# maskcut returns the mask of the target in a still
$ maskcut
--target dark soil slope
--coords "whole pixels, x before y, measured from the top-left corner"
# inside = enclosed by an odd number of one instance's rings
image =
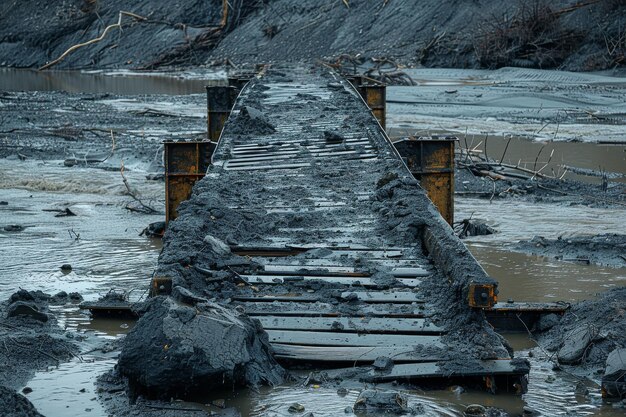
[[[102,68],[111,67],[152,68],[165,65],[183,66],[205,64],[217,59],[229,59],[235,63],[334,58],[344,54],[366,57],[389,57],[405,64],[452,67],[484,67],[521,66],[575,70],[598,70],[623,65],[626,61],[626,43],[623,32],[626,4],[623,0],[568,0],[513,2],[490,0],[348,0],[317,0],[299,1],[287,0],[231,1],[225,25],[218,30],[223,17],[223,0],[192,0],[181,2],[158,0],[128,4],[121,0],[58,0],[46,2],[25,0],[4,2],[0,7],[0,66],[38,67],[61,55],[69,47],[98,37],[106,26],[116,23],[121,9],[147,19],[124,16],[122,20],[123,32],[112,28],[103,40],[74,51],[57,68]]]

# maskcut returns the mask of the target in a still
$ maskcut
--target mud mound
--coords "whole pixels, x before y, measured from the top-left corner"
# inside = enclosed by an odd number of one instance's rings
[[[146,312],[126,338],[121,353],[118,366],[121,373],[153,396],[166,398],[171,395],[185,396],[201,390],[206,391],[215,387],[236,385],[255,386],[262,384],[274,385],[282,382],[286,372],[272,359],[267,338],[260,325],[242,314],[228,310],[205,300],[200,301],[188,291],[177,287],[178,298],[190,302],[196,302],[193,306],[180,303],[171,298],[158,297],[150,301]]]
[[[577,364],[581,370],[598,375],[603,373],[608,354],[616,349],[626,347],[626,288],[618,288],[605,293],[597,300],[584,301],[573,305],[561,319],[553,321],[552,327],[539,334],[538,340],[540,344],[550,351],[555,352],[559,362],[567,364]]]
[[[573,237],[567,238],[547,239],[540,236],[536,236],[532,239],[527,241],[521,241],[516,245],[516,249],[536,255],[546,256],[565,261],[585,263],[591,263],[615,267],[626,267],[626,235],[612,234],[604,234],[602,235]]]
[[[5,387],[0,386],[0,417],[43,417],[30,402],[27,398]]]
[[[37,370],[69,360],[79,349],[76,345],[58,326],[55,318],[48,309],[49,302],[58,301],[58,297],[53,297],[40,291],[32,292],[21,290],[12,295],[9,300],[0,304],[0,346],[4,346],[0,351],[0,385],[16,388],[25,383],[32,374]]]

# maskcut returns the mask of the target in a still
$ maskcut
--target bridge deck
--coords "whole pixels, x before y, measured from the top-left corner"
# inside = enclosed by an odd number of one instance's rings
[[[206,177],[196,184],[192,198],[180,206],[178,219],[170,223],[157,273],[211,298],[241,308],[261,321],[279,358],[290,364],[339,367],[360,364],[361,380],[462,376],[526,375],[527,364],[512,357],[481,314],[468,306],[469,286],[476,282],[490,282],[488,277],[444,222],[406,168],[386,136],[350,83],[321,69],[301,68],[287,71],[272,70],[244,87],[222,134]],[[386,371],[377,371],[370,366],[377,357],[390,357],[397,365]],[[227,243],[232,253],[219,255],[207,234]],[[428,235],[438,244],[426,244]]]

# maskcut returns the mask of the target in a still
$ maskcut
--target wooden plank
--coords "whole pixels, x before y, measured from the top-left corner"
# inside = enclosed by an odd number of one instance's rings
[[[376,317],[425,318],[433,315],[431,311],[421,308],[422,306],[405,305],[401,306],[385,304],[359,305],[358,309],[352,310],[326,303],[305,303],[301,304],[286,302],[245,302],[240,304],[248,315],[253,316],[284,316],[307,317],[363,317],[367,316]]]
[[[308,251],[310,249],[298,249],[292,246],[288,247],[256,246],[250,246],[242,245],[240,246],[231,246],[232,251],[242,256],[276,257],[277,256],[290,256],[300,254]],[[348,258],[361,257],[375,259],[399,258],[405,253],[401,250],[382,250],[372,249],[359,251],[347,249],[334,249],[328,256],[329,258],[334,257],[350,257]],[[401,259],[404,261],[412,261],[425,263],[430,261],[427,259]]]
[[[326,258],[303,258],[303,257],[279,259],[275,261],[282,265],[289,265],[303,267],[333,267],[342,266],[340,260],[344,263],[351,262],[353,265],[358,258],[362,264],[364,262],[388,266],[392,268],[414,268],[426,270],[424,267],[425,260],[419,259],[404,259],[398,258],[394,259],[363,255],[353,256],[332,254]],[[259,259],[258,262],[268,265],[273,265],[272,260]],[[399,275],[405,275],[404,271],[400,271]],[[304,230],[313,230],[304,228]],[[331,230],[338,230],[336,229],[328,229]]]
[[[525,312],[548,313],[562,313],[571,307],[569,303],[544,303],[538,302],[534,303],[530,302],[515,302],[511,303],[505,302],[500,302],[495,304],[492,308],[486,311],[501,312]]]
[[[346,291],[341,294],[342,299],[350,299],[356,296],[358,300],[370,303],[387,303],[391,302],[398,303],[425,303],[424,299],[419,297],[415,292],[405,291]]]
[[[352,276],[365,277],[370,276],[369,270],[360,269],[360,270],[353,267],[327,266],[318,266],[320,267],[301,265],[285,265],[267,264],[263,266],[264,270],[261,272],[270,274],[285,275],[287,274],[292,275],[295,273],[299,274],[333,276]]]
[[[329,317],[295,317],[273,316],[264,316],[258,318],[265,329],[280,330],[301,330],[324,331],[347,332],[388,333],[419,334],[440,334],[444,332],[444,329],[431,323],[424,319],[386,318],[355,318],[339,317],[335,318]]]
[[[499,359],[494,360],[489,360],[477,361],[470,366],[466,366],[455,372],[453,367],[443,367],[438,363],[421,363],[397,364],[390,371],[380,372],[373,369],[359,376],[359,380],[367,382],[381,382],[404,379],[443,378],[448,378],[456,376],[461,377],[470,377],[500,375],[524,375],[528,374],[528,367],[521,366],[519,360]],[[332,373],[336,372],[340,374],[343,370],[333,370]],[[349,371],[346,368],[343,372]]]
[[[404,346],[408,350],[412,349],[416,346],[422,346],[430,348],[443,348],[444,346],[439,335],[430,335],[368,334],[325,332],[302,331],[290,330],[267,330],[270,342],[275,343],[316,346]]]
[[[378,347],[334,346],[306,346],[271,343],[275,356],[280,359],[286,359],[299,361],[316,362],[348,362],[352,363],[367,362],[371,362],[382,356],[393,358],[394,362],[398,362],[409,361],[413,362],[428,361],[436,361],[441,360],[441,355],[437,355],[432,352],[426,352],[424,353],[417,351],[411,346]]]
[[[238,301],[245,302],[249,301],[254,302],[264,302],[269,303],[278,301],[279,302],[288,302],[309,303],[313,303],[321,300],[319,297],[312,295],[286,294],[284,295],[268,295],[246,296],[241,296],[237,295],[232,297],[233,300]]]
[[[287,265],[268,264],[264,265],[264,272],[275,274],[291,274],[296,273],[300,274],[325,273],[325,275],[329,275],[335,276],[339,275],[344,276],[370,276],[369,271],[365,268],[358,268],[343,266]],[[398,267],[391,269],[391,274],[396,277],[404,277],[409,278],[430,276],[432,272],[423,268],[413,267]]]
[[[379,286],[374,279],[365,277],[351,277],[315,276],[290,276],[268,275],[261,276],[257,275],[241,275],[241,277],[251,284],[256,284],[273,285],[282,284],[286,282],[294,282],[301,281],[311,283],[309,282],[319,281],[323,282],[349,286],[375,287]],[[404,286],[412,288],[416,288],[421,284],[421,280],[417,279],[403,278],[398,280],[397,284],[399,287]]]

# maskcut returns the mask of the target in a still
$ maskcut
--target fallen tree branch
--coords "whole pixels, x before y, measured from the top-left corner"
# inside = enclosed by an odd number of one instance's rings
[[[135,211],[140,212],[147,214],[156,214],[160,212],[158,210],[146,204],[138,197],[136,193],[132,191],[129,184],[127,179],[124,174],[124,164],[122,160],[120,171],[120,173],[128,195],[141,206],[141,210],[133,208],[126,204],[126,208],[131,211]]]
[[[83,43],[77,44],[73,46],[68,49],[60,56],[56,59],[44,65],[37,70],[41,71],[47,69],[57,64],[67,57],[71,53],[80,48],[86,46],[96,43],[104,39],[109,31],[115,28],[121,29],[122,21],[123,16],[128,16],[141,21],[145,21],[148,19],[146,17],[140,16],[131,12],[120,11],[117,23],[107,26],[99,37],[96,38]]]

